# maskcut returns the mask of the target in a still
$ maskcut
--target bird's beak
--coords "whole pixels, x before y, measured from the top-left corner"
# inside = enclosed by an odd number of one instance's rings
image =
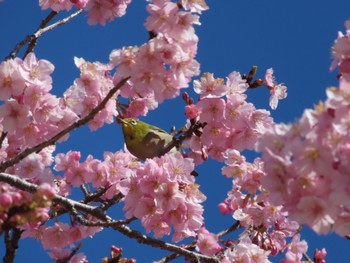
[[[117,117],[117,123],[121,123],[122,125],[127,124],[127,123],[122,117],[118,116]]]

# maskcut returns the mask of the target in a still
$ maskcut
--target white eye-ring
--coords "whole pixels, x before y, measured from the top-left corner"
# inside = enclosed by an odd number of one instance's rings
[[[133,125],[136,125],[138,123],[134,120],[132,120],[129,122]]]

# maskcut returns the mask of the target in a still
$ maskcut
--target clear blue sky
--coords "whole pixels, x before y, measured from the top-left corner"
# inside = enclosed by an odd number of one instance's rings
[[[278,109],[271,114],[277,122],[291,122],[300,116],[305,108],[311,107],[319,101],[325,99],[325,88],[337,84],[335,72],[329,73],[329,66],[331,62],[330,49],[339,30],[344,31],[344,21],[350,17],[350,2],[338,0],[332,1],[320,0],[298,1],[262,0],[245,1],[241,0],[206,0],[210,8],[201,18],[202,25],[196,28],[200,41],[197,59],[201,64],[201,72],[213,72],[216,77],[226,77],[233,69],[246,74],[252,65],[258,65],[258,76],[263,76],[266,69],[273,66],[278,83],[283,81],[288,88],[288,98],[280,103]],[[50,60],[56,67],[53,76],[54,94],[61,95],[79,74],[73,62],[73,56],[82,57],[90,61],[107,62],[110,51],[125,45],[139,45],[148,40],[148,35],[143,25],[146,16],[145,1],[135,0],[130,6],[125,17],[103,26],[87,26],[86,14],[81,15],[72,22],[44,35],[39,41],[35,50],[37,57]],[[49,11],[42,12],[35,1],[24,1],[6,0],[0,4],[0,55],[3,59],[25,36],[33,32]],[[224,199],[231,186],[231,181],[220,176],[220,166],[212,161],[199,167],[201,190],[209,197],[205,204],[206,227],[213,232],[217,232],[233,223],[229,216],[223,217],[218,213],[217,204]],[[120,129],[117,125],[108,125],[91,134],[87,128],[72,133],[69,141],[57,147],[57,152],[71,150],[80,150],[84,159],[89,152],[100,159],[105,151],[116,151],[124,147]],[[96,235],[93,239],[84,241],[83,249],[91,262],[100,262],[101,257],[108,255],[110,245],[123,246],[125,256],[134,257],[140,262],[149,262],[153,259],[158,259],[167,254],[151,248],[138,245],[136,241],[127,239],[111,230]],[[350,258],[349,241],[334,235],[328,236],[317,236],[307,229],[302,231],[309,244],[310,257],[315,247],[328,249],[327,262],[341,262]],[[183,105],[181,99],[167,101],[155,111],[143,119],[165,129],[175,125],[179,127],[184,124]],[[28,257],[39,262],[51,262],[39,243],[25,238],[19,244],[20,248],[16,262],[28,262]],[[248,95],[258,108],[268,108],[268,91],[262,89],[249,91]],[[0,257],[3,258],[3,247],[0,247]],[[59,16],[64,17],[66,12]]]

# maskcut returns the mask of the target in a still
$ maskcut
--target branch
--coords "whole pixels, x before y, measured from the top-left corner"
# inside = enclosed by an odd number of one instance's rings
[[[239,221],[235,221],[237,222],[228,228],[222,231],[217,234],[218,237],[222,237],[223,236],[240,228],[240,223]],[[175,253],[171,254],[170,254],[161,259],[157,261],[152,262],[154,263],[165,263],[173,260],[180,256],[179,255]],[[186,249],[191,250],[195,249],[195,242],[194,242],[187,244],[185,247]]]
[[[53,11],[44,19],[41,22],[39,27],[35,33],[31,35],[29,35],[23,40],[15,46],[15,47],[5,59],[5,60],[12,59],[18,54],[21,48],[27,44],[28,44],[28,47],[25,53],[24,58],[28,53],[32,52],[40,36],[48,31],[49,31],[55,28],[68,22],[75,17],[80,14],[83,10],[78,10],[78,11],[67,17],[45,28],[45,27],[57,14],[57,12]]]
[[[309,263],[313,263],[315,261],[311,260],[311,258],[305,253],[302,254],[303,256],[307,261],[305,262]]]
[[[128,237],[134,239],[139,243],[149,245],[153,247],[159,248],[163,250],[167,250],[181,255],[187,258],[191,258],[191,262],[200,262],[215,263],[219,263],[219,259],[215,257],[206,256],[175,245],[165,242],[161,240],[155,239],[147,236],[138,231],[132,229],[125,225],[120,225],[112,228],[116,230]]]
[[[64,205],[68,210],[75,209],[89,214],[101,220],[108,221],[112,219],[103,213],[105,212],[98,207],[80,203],[71,199],[56,195],[52,202],[57,203]],[[10,185],[15,187],[19,189],[30,193],[34,193],[38,190],[39,186],[35,184],[27,182],[23,179],[19,178],[18,176],[5,173],[0,173],[0,181],[8,183]]]
[[[31,34],[33,35],[28,35],[26,38],[16,45],[16,46],[13,51],[11,51],[9,55],[6,58],[5,56],[5,60],[12,59],[16,56],[19,51],[23,46],[32,41],[32,42],[35,41],[36,43],[35,34]],[[57,15],[57,12],[53,11],[46,17],[46,18],[41,21],[43,22],[41,22],[38,30],[37,31],[45,27],[48,22],[56,15]],[[30,52],[26,52],[26,54],[28,53]],[[33,48],[35,46],[34,44]]]
[[[79,243],[71,252],[68,256],[62,259],[57,260],[56,263],[68,263],[71,258],[77,253],[82,246],[82,243]]]
[[[222,231],[217,234],[218,237],[221,237],[230,233],[234,231],[239,229],[241,227],[240,222],[241,221],[235,221],[237,222],[230,227]]]
[[[53,11],[53,12],[50,13],[47,19],[49,20],[47,21],[46,22],[44,19],[39,28],[34,34],[31,40],[25,53],[25,57],[28,53],[32,52],[37,42],[37,41],[41,35],[48,31],[50,31],[56,27],[60,26],[68,22],[78,15],[82,13],[83,9],[81,9],[71,15],[49,26],[45,27],[45,26],[57,13]],[[53,16],[49,19],[48,19],[51,14]]]
[[[97,226],[110,227],[115,230],[121,233],[130,238],[138,240],[137,242],[173,252],[180,255],[190,258],[196,262],[201,262],[218,263],[219,261],[217,258],[206,256],[189,250],[166,242],[146,236],[138,231],[134,230],[125,225],[137,219],[135,217],[125,220],[120,220],[116,221],[112,220],[108,222],[94,221],[87,220],[73,210],[73,214],[79,223],[83,225],[90,226]]]
[[[2,132],[0,138],[0,149],[2,146],[2,144],[7,135],[7,132]]]
[[[43,149],[48,146],[53,145],[61,138],[73,130],[78,128],[84,125],[93,119],[97,113],[103,109],[111,97],[126,83],[129,78],[123,78],[117,85],[111,89],[105,98],[101,101],[99,105],[94,108],[88,115],[72,124],[51,138],[35,146],[27,148],[13,158],[8,160],[4,162],[0,165],[0,172],[4,172],[7,168],[19,163],[23,159],[32,153],[39,152]]]
[[[13,263],[15,258],[16,252],[18,248],[18,243],[20,238],[23,231],[17,228],[11,228],[13,229],[9,229],[5,230],[5,239],[6,253],[3,259],[3,262],[6,263]]]

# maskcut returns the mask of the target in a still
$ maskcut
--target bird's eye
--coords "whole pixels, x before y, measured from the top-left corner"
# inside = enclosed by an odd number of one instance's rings
[[[136,125],[137,124],[136,120],[132,120],[129,122],[133,125]]]

